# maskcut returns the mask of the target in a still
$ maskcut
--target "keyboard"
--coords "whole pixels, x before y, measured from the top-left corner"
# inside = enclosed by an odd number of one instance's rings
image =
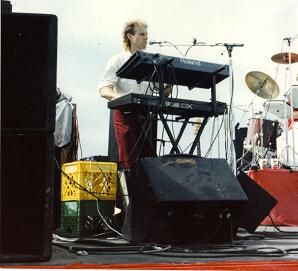
[[[122,66],[115,74],[121,78],[134,79],[139,82],[146,81],[158,82],[159,78],[158,73],[155,72],[159,66],[163,68],[163,83],[186,86],[191,89],[195,87],[208,89],[220,82],[229,76],[229,67],[230,66],[196,60],[149,53],[146,52],[136,51]]]
[[[210,117],[214,116],[213,108],[211,102],[197,101],[185,99],[171,98],[165,98],[161,104],[159,96],[155,96],[139,94],[131,93],[108,102],[108,108],[112,109],[133,110],[146,110],[152,112],[157,112],[161,111],[165,114],[177,115],[187,117]],[[226,103],[216,102],[217,112],[218,115],[222,115],[226,113],[227,107]]]

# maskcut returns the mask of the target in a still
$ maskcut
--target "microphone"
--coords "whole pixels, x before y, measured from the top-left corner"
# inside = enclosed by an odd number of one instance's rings
[[[243,47],[244,45],[245,44],[240,44],[234,43],[232,44],[224,43],[224,46],[239,47]]]
[[[166,43],[168,42],[164,41],[149,41],[149,45],[159,44]]]
[[[292,41],[298,38],[298,34],[294,37],[287,37],[282,40]]]

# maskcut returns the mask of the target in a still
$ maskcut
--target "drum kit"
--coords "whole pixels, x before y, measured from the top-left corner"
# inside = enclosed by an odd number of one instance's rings
[[[281,133],[286,133],[286,139],[288,136],[288,121],[298,119],[295,115],[295,112],[298,111],[298,86],[292,86],[284,95],[284,100],[274,100],[279,94],[280,90],[276,82],[268,75],[259,71],[253,71],[246,74],[245,81],[249,89],[257,96],[267,100],[263,105],[265,112],[252,113],[252,117],[248,121],[247,135],[243,143],[243,149],[244,151],[242,159],[248,163],[250,167],[262,168],[265,164],[270,168],[270,160],[277,159],[277,138],[283,134]],[[285,64],[290,65],[298,62],[298,54],[292,53],[279,53],[271,57],[272,61],[279,64]],[[286,156],[285,161],[279,161],[287,165],[289,153],[289,149],[293,149],[293,158],[295,163],[295,147],[291,146],[290,147],[287,141],[285,147]],[[247,153],[250,161],[246,161]],[[243,161],[241,161],[241,165],[243,166]],[[293,137],[293,144],[294,142],[294,135]]]

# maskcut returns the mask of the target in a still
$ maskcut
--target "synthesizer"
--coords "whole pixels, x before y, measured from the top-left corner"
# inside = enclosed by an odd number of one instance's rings
[[[229,77],[229,66],[213,63],[189,59],[149,53],[140,51],[136,51],[122,66],[115,74],[121,78],[134,79],[140,82],[144,81],[159,82],[159,75],[156,71],[161,67],[163,70],[163,83],[186,86],[191,89],[195,87],[208,89],[212,87],[226,78]]]
[[[161,101],[158,96],[145,95],[141,94],[130,93],[109,102],[108,103],[108,108],[112,109],[135,110],[149,111],[154,112],[161,112],[165,114],[177,115],[187,117],[210,117],[214,116],[213,106],[211,102],[197,101],[184,99],[172,98],[165,98]],[[216,102],[217,112],[218,115],[222,115],[226,113],[227,107],[226,103]]]

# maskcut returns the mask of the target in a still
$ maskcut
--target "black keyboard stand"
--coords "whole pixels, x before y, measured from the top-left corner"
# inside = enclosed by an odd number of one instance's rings
[[[162,110],[158,110],[157,112],[164,127],[172,145],[172,150],[171,148],[170,154],[175,154],[173,152],[180,153],[178,146],[180,139],[181,139],[186,127],[189,122],[189,117],[185,117],[182,125],[176,139],[174,138],[172,133],[164,116]],[[164,74],[166,66],[172,62],[168,60],[164,63],[157,63],[157,67],[159,82],[159,106],[156,108],[160,108],[164,101]],[[225,65],[224,65],[210,74],[210,77],[208,75],[208,80],[211,77],[212,82],[211,91],[211,99],[213,115],[217,118],[218,114],[216,99],[216,75],[225,69]],[[197,133],[193,143],[189,152],[189,154],[193,154],[196,147],[197,146],[204,128],[209,118],[205,116],[198,132]],[[201,83],[199,82],[192,86],[190,89],[194,88]]]
[[[224,64],[223,66],[213,72],[208,76],[204,79],[203,80],[210,80],[210,76],[211,77],[212,84],[211,85],[211,98],[213,113],[216,118],[218,116],[218,112],[216,102],[216,78],[217,74],[218,74],[225,69],[226,66]],[[192,86],[188,88],[190,89],[190,90],[198,86],[202,83],[202,80]]]
[[[203,121],[199,129],[193,142],[190,150],[189,153],[190,154],[192,155],[194,153],[195,149],[198,145],[201,135],[208,121],[209,117],[204,117]],[[186,117],[180,129],[179,133],[175,142],[175,145],[178,146],[180,140],[188,123],[189,123],[189,119],[190,118]],[[172,150],[171,148],[170,154],[174,154],[174,150],[177,153],[180,153],[178,148],[178,152],[176,150],[173,145]]]
[[[187,114],[188,109],[184,107],[184,111],[180,118],[184,119],[176,140],[174,137],[168,125],[168,121],[165,117],[162,109],[167,99],[164,94],[164,83],[173,83],[171,76],[168,72],[170,68],[175,69],[175,84],[187,86],[190,89],[197,87],[202,88],[211,88],[211,110],[202,112],[197,115],[199,117],[203,117],[203,121],[191,147],[189,154],[193,154],[194,151],[199,142],[201,135],[209,117],[213,116],[217,117],[221,114],[224,114],[220,106],[216,100],[216,84],[229,76],[228,66],[211,63],[201,61],[197,62],[193,60],[183,59],[136,51],[133,55],[117,72],[116,75],[122,78],[132,79],[137,80],[138,83],[142,81],[154,81],[158,83],[159,89],[159,97],[151,113],[158,115],[167,134],[172,145],[170,154],[176,153],[180,153],[178,146],[180,140],[191,117],[196,117],[194,114]]]
[[[159,89],[159,99],[158,112],[157,112],[163,125],[170,140],[174,150],[176,153],[180,153],[177,140],[175,140],[170,129],[162,111],[163,110],[160,110],[161,107],[164,102],[165,95],[164,94],[164,74],[166,66],[172,62],[168,60],[165,62],[161,61],[161,62],[157,64],[158,77]]]

